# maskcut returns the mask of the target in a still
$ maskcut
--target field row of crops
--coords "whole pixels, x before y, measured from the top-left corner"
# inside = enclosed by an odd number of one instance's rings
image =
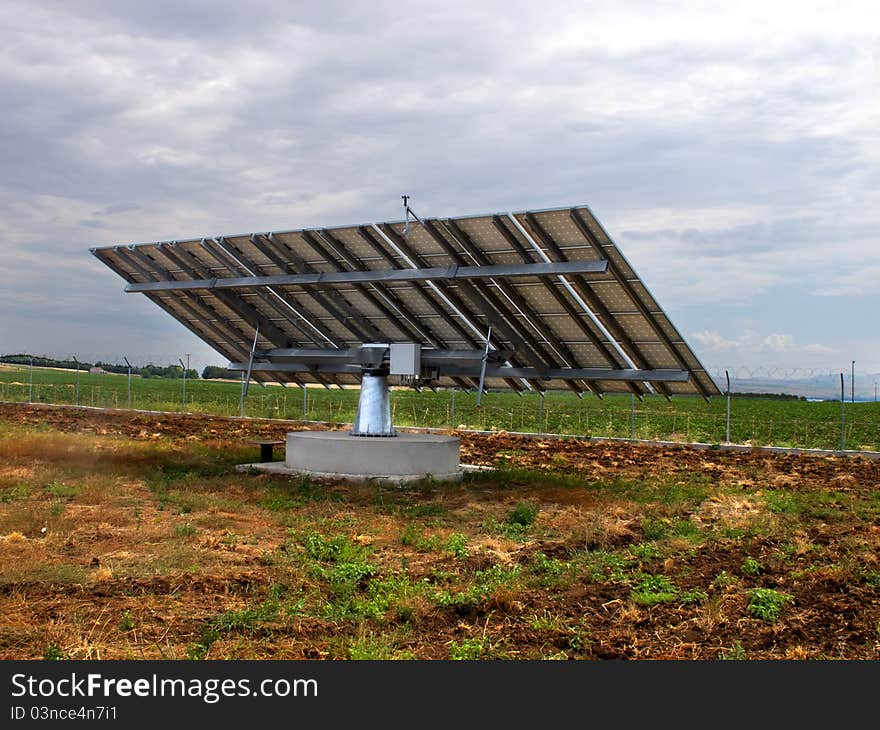
[[[654,395],[633,403],[628,395],[577,398],[572,393],[550,392],[542,398],[536,394],[520,395],[504,392],[486,394],[479,408],[474,393],[396,389],[390,394],[394,424],[402,426],[512,431],[719,443],[726,441],[728,425],[724,397],[707,402],[698,398],[681,396],[670,401]],[[125,375],[80,373],[44,368],[29,368],[0,367],[0,400],[163,411],[182,411],[228,415],[350,423],[356,414],[358,389],[347,389],[252,387],[242,405],[238,382],[187,380],[185,388],[182,380],[132,377],[130,383]],[[880,450],[880,403],[845,403],[842,411],[840,402],[811,402],[800,400],[732,396],[728,439],[735,443],[811,448],[840,449],[842,436],[847,449]]]

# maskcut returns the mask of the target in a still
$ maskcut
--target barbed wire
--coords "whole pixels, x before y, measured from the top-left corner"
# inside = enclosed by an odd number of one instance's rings
[[[824,377],[837,377],[842,372],[846,375],[850,375],[850,369],[840,370],[829,368],[812,368],[781,366],[747,366],[740,365],[731,367],[721,367],[715,366],[707,367],[707,371],[715,379],[724,380],[726,372],[733,379],[755,379],[759,378],[774,379],[805,379]],[[856,371],[856,376],[864,376],[870,373]]]
[[[815,378],[838,377],[842,373],[847,377],[851,376],[851,368],[836,369],[825,367],[776,366],[772,365],[753,366],[743,365],[726,366],[714,364],[705,366],[708,373],[717,383],[725,383],[727,374],[733,380],[767,379],[772,380],[807,380]],[[85,363],[98,363],[124,366],[127,357],[132,366],[160,365],[164,366],[178,363],[178,359],[185,359],[186,353],[158,353],[133,355],[126,353],[110,353],[59,351],[31,351],[27,349],[18,349],[6,348],[6,352],[0,352],[0,358],[16,355],[62,361],[72,361],[74,358]],[[856,369],[855,378],[874,377],[880,374]],[[208,364],[224,367],[226,363],[223,358],[218,356],[215,361]]]

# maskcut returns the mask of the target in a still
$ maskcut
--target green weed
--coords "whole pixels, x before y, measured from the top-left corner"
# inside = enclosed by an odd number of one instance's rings
[[[77,487],[69,486],[59,482],[52,482],[44,487],[44,489],[48,494],[58,498],[66,499],[75,496],[79,491]]]
[[[741,566],[741,570],[745,575],[755,576],[759,575],[764,569],[761,563],[756,559],[748,555],[744,560]]]
[[[119,626],[121,631],[130,631],[134,629],[136,625],[135,620],[129,609],[123,611],[121,618]]]
[[[661,575],[647,575],[642,576],[631,591],[630,597],[635,603],[648,606],[675,601],[678,596],[678,590],[667,576]]]
[[[53,644],[47,647],[43,655],[43,659],[51,661],[56,660],[63,660],[69,658],[57,645]]]
[[[191,522],[184,522],[186,523],[176,524],[172,527],[172,536],[181,538],[189,537],[197,533],[197,529]]]
[[[455,660],[478,660],[483,654],[487,645],[487,639],[484,637],[472,637],[464,639],[460,642],[453,641],[450,647],[450,659]]]
[[[534,523],[538,513],[538,506],[525,502],[519,502],[506,514],[506,523],[518,526],[522,528],[528,528]]]
[[[749,612],[755,617],[768,622],[773,622],[779,619],[786,604],[793,600],[793,596],[789,594],[766,588],[756,588],[751,591],[748,607]]]
[[[740,641],[736,640],[730,649],[719,653],[719,659],[724,660],[742,661],[747,658],[746,653]]]

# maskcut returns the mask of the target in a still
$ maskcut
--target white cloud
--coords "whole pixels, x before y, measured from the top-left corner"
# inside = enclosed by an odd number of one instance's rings
[[[818,343],[802,344],[798,343],[792,334],[774,333],[763,336],[753,330],[747,330],[732,338],[725,337],[716,330],[703,330],[693,334],[694,340],[702,345],[708,350],[715,353],[794,353],[829,354],[835,352],[834,348]]]
[[[0,254],[5,337],[35,338],[60,304],[83,321],[121,295],[96,277],[88,246],[397,218],[400,193],[410,193],[421,216],[589,203],[681,331],[700,330],[700,343],[712,351],[773,357],[785,354],[832,355],[865,338],[857,321],[844,320],[819,343],[798,344],[815,338],[796,326],[841,297],[859,297],[863,312],[880,303],[880,251],[876,238],[880,205],[880,98],[876,92],[880,6],[873,2],[695,3],[464,2],[395,4],[231,2],[195,3],[8,0],[0,6],[0,167]],[[763,334],[720,335],[710,324],[759,318]],[[792,291],[805,295],[802,309],[779,306]],[[46,261],[66,272],[56,283]]]

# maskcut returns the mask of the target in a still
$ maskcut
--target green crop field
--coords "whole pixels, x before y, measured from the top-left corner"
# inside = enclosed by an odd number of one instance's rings
[[[680,396],[670,401],[655,395],[636,402],[633,413],[628,395],[589,396],[579,399],[568,392],[551,392],[543,397],[502,392],[485,394],[480,409],[474,393],[394,389],[391,396],[393,419],[398,426],[411,426],[552,433],[714,443],[725,442],[726,402],[721,396],[708,403],[699,398]],[[75,371],[33,367],[33,385],[27,367],[0,365],[0,401],[33,402],[164,411],[183,411],[183,379],[132,377],[130,401],[127,375],[79,373],[78,397]],[[841,444],[841,403],[735,396],[731,400],[730,440],[735,443],[811,448],[839,449]],[[244,407],[245,416],[347,423],[354,419],[359,393],[355,389],[293,388],[251,386]],[[240,384],[232,382],[187,379],[185,411],[223,415],[240,415]],[[845,441],[847,449],[880,450],[880,403],[845,403]]]

